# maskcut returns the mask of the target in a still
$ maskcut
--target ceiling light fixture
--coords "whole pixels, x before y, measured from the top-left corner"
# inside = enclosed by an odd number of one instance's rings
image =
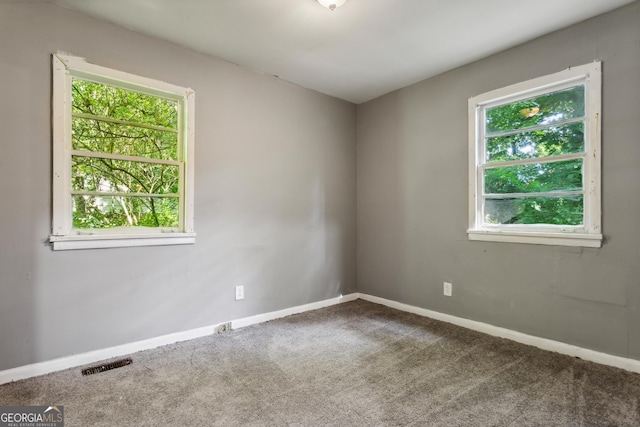
[[[321,5],[333,11],[338,7],[339,7],[345,4],[347,0],[317,0]]]

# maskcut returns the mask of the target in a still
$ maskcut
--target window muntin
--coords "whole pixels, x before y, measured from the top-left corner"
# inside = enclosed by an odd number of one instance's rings
[[[594,63],[478,96],[469,100],[470,120],[470,217],[469,237],[473,240],[490,240],[587,246],[600,246],[600,143],[599,139],[600,105],[600,63]]]
[[[56,249],[193,243],[193,118],[194,96],[191,90],[89,64],[80,58],[54,55],[54,209],[53,231],[50,240]]]

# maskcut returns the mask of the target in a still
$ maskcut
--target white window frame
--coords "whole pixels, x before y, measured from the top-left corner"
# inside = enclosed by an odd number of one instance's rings
[[[469,240],[590,247],[600,247],[602,243],[601,224],[601,62],[594,62],[485,93],[469,99],[468,108],[469,136],[469,227],[467,231]],[[511,224],[503,225],[485,224],[482,217],[483,207],[483,172],[480,166],[486,163],[484,130],[485,126],[485,112],[488,108],[555,91],[575,84],[585,84],[585,151],[579,156],[584,159],[583,174],[584,204],[584,224],[579,226]]]
[[[53,68],[52,124],[53,138],[53,207],[52,232],[49,239],[54,250],[190,244],[195,243],[194,218],[194,174],[195,94],[193,90],[89,63],[83,58],[60,54],[52,54]],[[178,160],[184,168],[181,184],[180,224],[177,229],[169,229],[140,227],[109,229],[73,229],[72,222],[71,171],[72,153],[71,128],[71,85],[74,77],[175,100],[179,103],[179,126],[178,143],[181,148]]]

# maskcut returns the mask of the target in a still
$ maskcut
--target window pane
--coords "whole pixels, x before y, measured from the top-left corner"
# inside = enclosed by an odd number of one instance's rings
[[[141,226],[152,227],[178,227],[178,198],[123,197],[76,195],[73,198],[73,227],[85,229],[99,229],[119,227],[137,227]]]
[[[484,174],[485,194],[524,193],[558,191],[579,191],[583,189],[582,164],[582,159],[564,161],[519,165],[485,169]]]
[[[176,101],[144,94],[107,85],[72,78],[72,112],[88,114],[136,123],[165,127],[174,129],[178,129],[178,102]]]
[[[72,139],[73,149],[87,151],[170,160],[177,160],[177,133],[167,132],[100,121],[75,117],[72,123]]]
[[[485,199],[485,223],[497,225],[504,224],[539,224],[562,225],[583,225],[583,195],[575,196],[517,198]]]
[[[72,156],[72,191],[90,191],[132,193],[179,194],[179,166],[150,163],[127,161],[77,156]]]
[[[551,127],[544,129],[520,133],[508,136],[487,138],[486,143],[486,158],[487,162],[516,160],[530,158],[543,157],[582,152],[584,151],[584,122],[578,122],[571,124]]]
[[[572,88],[549,93],[533,98],[526,99],[515,102],[486,109],[486,130],[487,134],[521,129],[533,126],[551,124],[559,121],[582,117],[585,115],[584,94],[584,86],[580,85]]]

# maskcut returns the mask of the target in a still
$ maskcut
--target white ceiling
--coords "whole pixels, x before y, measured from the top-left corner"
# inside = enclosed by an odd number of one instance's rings
[[[389,92],[516,45],[539,36],[630,3],[635,0],[352,0],[333,12],[321,6],[314,0],[48,0],[58,5],[72,9],[187,47],[314,90],[356,103],[364,102]]]

